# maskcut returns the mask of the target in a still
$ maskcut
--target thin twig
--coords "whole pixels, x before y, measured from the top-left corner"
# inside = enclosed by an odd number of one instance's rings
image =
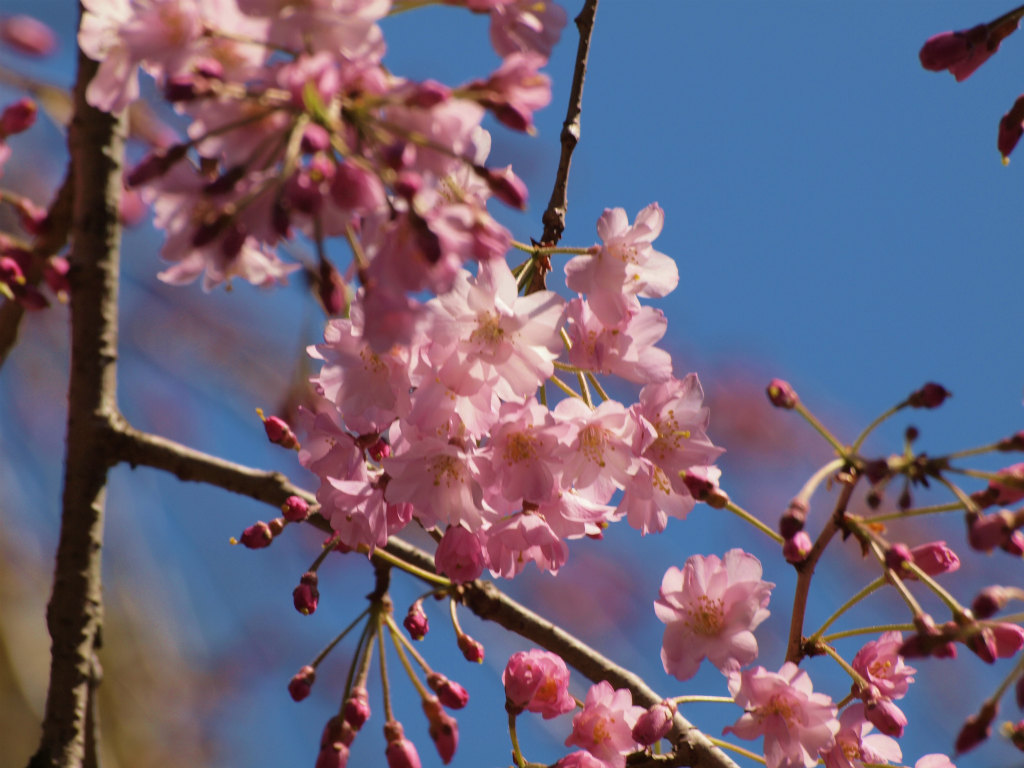
[[[566,116],[560,136],[561,148],[560,158],[552,193],[547,207],[542,217],[544,228],[541,242],[542,246],[554,246],[559,242],[564,231],[568,200],[568,179],[573,152],[579,140],[581,131],[582,94],[598,0],[586,0],[580,14],[574,19],[580,36]],[[544,289],[544,278],[546,270],[539,268],[534,272],[527,294]]]

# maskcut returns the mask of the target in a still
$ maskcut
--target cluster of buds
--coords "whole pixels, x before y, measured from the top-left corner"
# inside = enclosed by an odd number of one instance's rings
[[[1024,509],[1013,512],[1005,509],[994,513],[983,515],[976,512],[970,512],[966,514],[968,544],[977,551],[990,552],[997,547],[1017,557],[1024,555],[1024,534],[1019,529],[1024,523]]]
[[[956,642],[961,642],[986,663],[992,663],[998,658],[1011,658],[1024,647],[1024,630],[1019,625],[1003,622],[978,621],[967,613],[938,627],[927,613],[913,619],[917,632],[901,644],[899,654],[909,658],[917,657],[956,658]]]

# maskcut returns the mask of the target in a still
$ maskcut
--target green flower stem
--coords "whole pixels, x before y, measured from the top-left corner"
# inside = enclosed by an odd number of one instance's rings
[[[836,661],[843,670],[847,672],[858,688],[867,688],[869,684],[848,662],[839,655],[831,645],[827,644],[819,644],[819,648]]]
[[[905,402],[893,407],[884,412],[874,419],[862,432],[855,440],[851,447],[851,453],[857,453],[861,445],[868,436],[880,425],[886,420],[906,407],[907,403]]]
[[[431,694],[419,679],[409,660],[401,641],[404,639],[391,617],[387,615],[386,620],[393,645],[406,672],[420,696],[424,700],[430,698]]]
[[[380,616],[378,614],[376,632],[378,644],[380,661],[379,662],[382,686],[382,690],[385,712],[385,721],[388,722],[394,720],[390,695],[390,691],[385,650]]]
[[[526,762],[521,751],[517,736],[516,725],[516,715],[509,711],[508,716],[509,732],[513,749],[513,758],[515,763],[518,768],[525,768]]]
[[[911,623],[904,623],[900,624],[894,624],[876,625],[865,627],[846,630],[822,636],[819,640],[825,643],[831,643],[836,640],[862,635],[879,633],[889,631],[913,631],[917,628]]]
[[[951,502],[946,504],[928,506],[909,509],[905,511],[875,515],[865,519],[868,523],[883,522],[917,516],[965,509],[963,502]]]
[[[794,409],[832,446],[840,457],[848,460],[851,452],[847,447],[840,443],[836,437],[799,401],[795,404]]]
[[[310,664],[315,669],[333,649],[369,612],[371,608],[367,607],[340,633],[329,643],[323,648]]]
[[[918,579],[932,590],[949,608],[955,616],[963,616],[966,612],[964,607],[944,588],[932,577],[923,571],[921,568],[911,561],[904,562],[904,567],[914,574]]]
[[[961,489],[942,475],[937,475],[937,479],[951,491],[958,499],[964,507],[967,512],[980,512],[977,504]]]
[[[848,610],[856,604],[883,586],[886,582],[884,577],[878,577],[850,598],[828,618],[820,628],[806,640],[809,643],[815,643],[821,639],[826,629]]]
[[[381,548],[376,548],[373,552],[373,557],[384,561],[422,580],[447,588],[452,586],[451,581],[445,577],[422,569],[395,556]],[[364,551],[365,548],[361,546],[359,551]]]
[[[821,483],[829,476],[843,467],[846,463],[845,459],[838,458],[829,462],[814,473],[807,481],[797,494],[795,498],[807,504],[810,498]]]
[[[731,501],[729,501],[724,507],[770,537],[780,544],[784,543],[783,537],[757,518]]]
[[[677,706],[686,703],[726,703],[735,704],[734,697],[702,695],[684,695],[671,699]]]
[[[550,255],[557,254],[580,255],[586,255],[592,253],[591,248],[587,247],[540,246],[523,243],[513,240],[510,244],[517,249],[535,255]]]
[[[957,451],[947,454],[944,458],[947,460],[966,458],[989,453],[994,452],[999,450],[997,444],[991,444]]]
[[[392,616],[387,616],[386,620],[394,638],[404,646],[417,662],[424,671],[429,674],[432,670],[430,666],[412,644],[410,640],[401,632]]]
[[[720,748],[732,751],[743,756],[766,765],[766,758],[751,751],[723,740],[707,735],[706,738],[714,745]]]

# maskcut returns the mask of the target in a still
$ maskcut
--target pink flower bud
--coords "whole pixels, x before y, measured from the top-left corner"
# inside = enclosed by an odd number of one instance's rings
[[[949,70],[959,82],[965,80],[997,51],[1001,41],[1017,29],[1017,21],[1013,20],[994,28],[987,24],[980,24],[968,30],[941,33],[930,38],[921,49],[919,56],[923,67],[931,71]]]
[[[804,531],[800,531],[792,537],[785,540],[783,547],[783,555],[787,562],[796,565],[803,562],[810,553],[813,547],[813,543],[808,534]]]
[[[435,565],[438,573],[445,575],[455,583],[464,583],[480,577],[484,567],[484,555],[480,539],[477,535],[459,525],[452,525],[447,528],[435,552]]]
[[[960,731],[955,743],[955,752],[962,753],[973,748],[988,738],[991,732],[991,725],[998,711],[998,704],[990,702],[986,702],[978,713],[969,717]]]
[[[777,407],[787,409],[793,409],[799,401],[799,398],[795,391],[789,383],[780,379],[773,379],[769,384],[766,391],[769,399],[772,404]]]
[[[274,537],[269,525],[262,521],[260,521],[255,524],[245,529],[237,542],[250,549],[260,549],[269,546],[272,542]]]
[[[379,462],[383,459],[391,456],[391,447],[383,438],[378,438],[367,447],[367,452],[373,460]]]
[[[428,619],[422,607],[422,600],[416,600],[409,608],[406,616],[403,622],[404,626],[413,640],[420,640],[426,635],[429,630],[429,624]]]
[[[1001,512],[987,515],[974,515],[968,517],[968,527],[967,536],[969,545],[978,551],[989,552],[1002,543],[1010,535],[1010,530],[1007,515]]]
[[[920,389],[912,393],[908,398],[907,402],[910,407],[917,408],[925,408],[929,409],[938,407],[952,394],[939,384],[933,382],[929,382]]]
[[[905,714],[890,699],[877,699],[866,702],[864,711],[867,719],[878,728],[881,733],[894,738],[900,738],[903,734],[907,721]]]
[[[1024,555],[1024,533],[1018,530],[1013,530],[1000,544],[1000,548],[1012,555],[1018,557]]]
[[[300,584],[293,590],[293,603],[297,611],[304,615],[309,615],[315,612],[318,604],[319,595],[318,586],[318,577],[315,571],[311,571],[304,573],[300,580]]]
[[[385,737],[387,741],[386,757],[389,768],[421,768],[421,763],[417,752],[413,743],[404,737],[404,729],[400,723],[392,720],[385,723],[384,728]]]
[[[310,154],[327,150],[330,146],[330,134],[323,126],[313,123],[311,123],[304,128],[300,146],[303,153]]]
[[[473,662],[482,663],[485,655],[484,647],[467,634],[463,633],[458,636],[457,641],[458,647],[468,661]]]
[[[21,285],[25,284],[26,280],[24,273],[18,261],[13,258],[6,256],[0,256],[0,282],[9,285]]]
[[[461,709],[468,703],[469,695],[465,688],[458,683],[450,680],[442,674],[437,672],[430,672],[427,676],[427,684],[438,696],[443,705],[451,709]]]
[[[334,742],[324,747],[322,747],[318,755],[314,768],[346,768],[347,763],[349,756],[349,747],[341,742]]]
[[[350,746],[354,740],[356,733],[354,729],[338,715],[336,715],[327,721],[322,732],[320,744],[322,750],[331,744],[340,743],[346,746]]]
[[[319,266],[317,289],[318,297],[326,315],[335,316],[344,314],[349,304],[347,286],[335,267],[327,259],[321,259]]]
[[[723,509],[729,502],[728,495],[720,489],[716,482],[698,471],[691,470],[682,473],[682,480],[690,494],[694,499],[708,504],[712,509]]]
[[[423,700],[422,706],[429,723],[429,734],[443,762],[446,766],[451,760],[456,750],[458,742],[458,725],[456,720],[443,709],[440,701],[435,696]]]
[[[994,479],[990,481],[989,488],[997,492],[993,503],[1002,506],[1014,503],[1024,498],[1024,463],[1018,463],[1002,469],[997,473],[998,480]]]
[[[1004,164],[1008,163],[1009,156],[1015,148],[1024,132],[1024,96],[1020,96],[1015,102],[1007,113],[1003,115],[999,123],[997,135],[997,148],[1003,159]]]
[[[910,578],[910,571],[903,568],[904,564],[913,560],[912,554],[909,548],[905,544],[897,543],[890,546],[885,553],[885,565],[896,573],[900,578]]]
[[[294,701],[298,702],[307,698],[315,681],[315,670],[310,664],[302,667],[298,673],[291,679],[288,685],[288,690],[291,697]]]
[[[575,701],[568,690],[570,673],[563,659],[552,652],[536,649],[518,652],[510,657],[502,676],[506,694],[506,707],[514,714],[525,710],[541,714],[547,720],[575,709]]]
[[[666,736],[671,729],[675,707],[674,701],[666,699],[653,706],[641,715],[634,726],[631,734],[633,739],[645,747],[653,745]]]
[[[490,169],[483,166],[477,165],[473,169],[485,182],[496,197],[510,207],[525,210],[528,196],[528,192],[525,185],[512,171],[510,166],[502,171]]]
[[[803,530],[809,508],[805,501],[793,498],[780,519],[779,527],[779,531],[783,538],[787,539],[791,538]]]
[[[448,100],[451,95],[451,89],[443,84],[433,80],[428,79],[414,85],[411,93],[404,99],[407,105],[424,109],[429,109]]]
[[[937,541],[915,547],[910,552],[913,563],[929,576],[935,576],[957,570],[960,566],[960,560],[953,550],[949,548],[945,541]],[[915,575],[908,571],[903,577],[907,579],[916,579]]]
[[[1018,625],[1004,622],[990,624],[990,628],[993,634],[995,646],[995,654],[997,658],[1011,658],[1024,647],[1024,630]]]
[[[992,585],[983,589],[973,600],[971,610],[975,617],[979,619],[988,619],[1003,608],[1011,598],[1010,593],[1004,587],[997,585]]]
[[[1017,432],[1013,435],[998,442],[997,446],[997,450],[1002,451],[1024,451],[1024,429]]]
[[[0,18],[0,41],[23,54],[35,56],[45,56],[53,53],[56,47],[56,36],[50,27],[33,17],[21,14]]]
[[[298,440],[288,423],[279,417],[275,416],[264,418],[261,409],[257,411],[263,421],[266,433],[268,438],[272,443],[280,445],[284,448],[298,450],[300,445]]]
[[[284,519],[290,522],[302,522],[307,518],[309,511],[309,504],[299,496],[293,495],[287,498],[281,508],[283,513]]]
[[[362,686],[354,686],[344,704],[343,711],[344,720],[356,731],[360,730],[371,715],[367,689]]]
[[[32,99],[24,98],[7,106],[0,115],[0,138],[20,133],[28,129],[34,124],[39,109]]]

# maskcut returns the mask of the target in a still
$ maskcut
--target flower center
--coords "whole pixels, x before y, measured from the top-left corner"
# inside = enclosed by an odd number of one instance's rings
[[[701,595],[692,603],[688,606],[686,625],[696,634],[704,636],[715,636],[721,632],[724,622],[724,613],[722,601],[718,599],[712,599],[705,595]]]

